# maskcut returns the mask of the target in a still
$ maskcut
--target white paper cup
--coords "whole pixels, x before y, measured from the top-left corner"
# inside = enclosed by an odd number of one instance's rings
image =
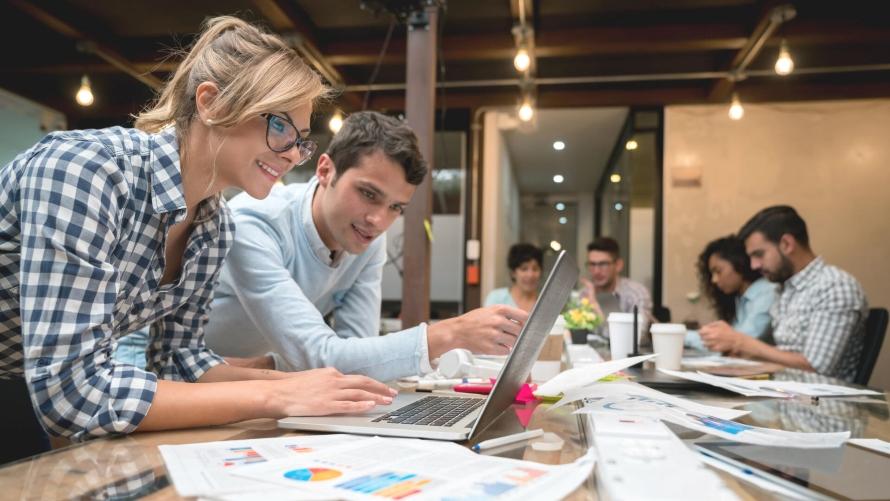
[[[655,359],[655,364],[657,369],[680,370],[682,358],[684,342],[686,334],[686,326],[683,324],[667,323],[656,323],[651,326],[650,332],[652,336],[653,347],[653,351],[658,355]]]
[[[635,351],[633,341],[633,313],[628,313],[614,312],[609,314],[607,321],[609,325],[609,335],[611,359],[615,360],[627,358],[629,354]],[[642,314],[638,313],[638,331],[637,342],[638,344],[643,330],[643,318]]]

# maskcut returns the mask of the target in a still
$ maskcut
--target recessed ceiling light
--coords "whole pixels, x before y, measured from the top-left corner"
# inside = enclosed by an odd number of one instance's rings
[[[629,150],[636,150],[638,147],[638,143],[633,139],[627,141],[626,145],[626,149]]]
[[[616,202],[614,205],[614,209],[619,212],[623,210],[624,206],[621,202]]]
[[[610,181],[613,183],[620,183],[620,182],[622,178],[620,174],[616,173],[610,176]]]
[[[566,207],[564,203],[560,202],[559,202],[555,204],[555,207],[557,211],[561,211],[565,210]]]
[[[559,218],[559,223],[563,225],[566,224],[567,224],[568,220],[567,217],[563,216]]]
[[[554,141],[553,146],[554,150],[560,151],[565,149],[565,143],[562,141]]]
[[[553,182],[558,184],[563,182],[564,180],[564,176],[559,174],[553,176]]]
[[[550,246],[553,251],[559,252],[562,248],[561,244],[557,241],[554,240],[550,242]]]

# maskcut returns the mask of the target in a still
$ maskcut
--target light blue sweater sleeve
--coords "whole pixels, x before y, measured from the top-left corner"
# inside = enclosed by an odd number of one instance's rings
[[[380,258],[371,259],[353,286],[343,297],[343,311],[335,314],[336,321],[352,332],[348,337],[340,337],[325,322],[321,313],[305,295],[284,264],[290,260],[309,258],[285,243],[294,240],[278,234],[281,230],[258,219],[246,217],[238,221],[236,242],[228,254],[226,272],[233,291],[252,323],[273,349],[278,369],[291,371],[333,366],[344,373],[366,375],[382,381],[419,373],[421,344],[425,337],[425,325],[383,336],[375,336],[379,323],[379,277],[383,264]]]
[[[733,325],[734,329],[753,337],[760,337],[768,331],[771,325],[770,309],[777,296],[776,285],[762,278],[752,283],[745,295],[745,300],[738,305],[736,319]]]

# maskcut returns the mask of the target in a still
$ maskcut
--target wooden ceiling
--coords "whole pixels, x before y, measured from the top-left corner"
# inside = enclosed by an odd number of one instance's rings
[[[527,21],[534,31],[535,80],[540,107],[614,106],[725,102],[736,89],[745,102],[890,96],[890,18],[879,1],[633,0],[449,0],[441,22],[439,107],[472,109],[480,106],[515,105],[519,98],[518,75],[511,62],[516,48],[511,31],[519,16],[520,2],[527,11]],[[151,1],[79,0],[38,1],[5,0],[0,3],[0,41],[5,48],[0,75],[0,87],[64,112],[73,128],[129,123],[129,116],[153,98],[154,90],[178,63],[174,50],[188,44],[206,16],[235,13],[286,35],[317,70],[344,90],[337,105],[347,110],[360,109],[378,59],[381,63],[369,101],[369,108],[396,110],[403,108],[405,72],[405,26],[395,25],[386,54],[380,55],[391,17],[362,8],[360,0],[155,0]],[[763,32],[775,7],[792,4],[797,16],[774,30],[735,81],[729,77]],[[797,70],[783,78],[772,73],[781,37],[787,39]],[[83,74],[90,76],[97,101],[89,108],[78,107],[73,98]]]

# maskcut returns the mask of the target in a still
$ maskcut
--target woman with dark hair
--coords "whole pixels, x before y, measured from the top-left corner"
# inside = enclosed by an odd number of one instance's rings
[[[761,275],[758,271],[752,270],[743,242],[733,235],[711,241],[699,257],[697,266],[702,288],[716,311],[719,320],[705,325],[698,332],[705,347],[711,346],[710,338],[728,330],[732,330],[757,338],[762,337],[769,329],[771,321],[769,311],[776,296],[776,286]]]
[[[508,255],[508,265],[513,286],[492,290],[486,298],[484,306],[503,304],[516,307],[528,312],[533,308],[538,296],[538,289],[542,271],[543,251],[534,245],[526,243],[519,243],[511,246]]]

